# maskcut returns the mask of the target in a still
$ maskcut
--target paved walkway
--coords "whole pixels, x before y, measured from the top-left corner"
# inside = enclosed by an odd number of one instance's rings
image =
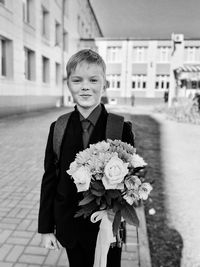
[[[57,252],[48,250],[42,247],[40,235],[37,232],[37,220],[41,179],[43,171],[43,158],[48,131],[50,123],[58,117],[63,111],[53,110],[55,111],[40,113],[33,113],[31,118],[27,115],[15,116],[5,119],[0,120],[0,190],[0,267],[39,267],[37,266],[50,267],[54,266],[61,267],[68,266],[68,262],[66,254],[63,249]],[[122,267],[139,267],[138,250],[138,243],[136,231],[133,227],[129,227],[127,243],[122,256]]]

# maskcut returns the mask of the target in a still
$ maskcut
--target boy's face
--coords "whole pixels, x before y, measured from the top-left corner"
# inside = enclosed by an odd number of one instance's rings
[[[75,103],[80,107],[84,109],[91,109],[96,107],[100,102],[103,91],[105,87],[105,75],[104,75],[102,67],[96,64],[90,64],[86,62],[81,62],[81,63],[77,65],[76,69],[72,72],[68,80],[68,86],[73,98]]]

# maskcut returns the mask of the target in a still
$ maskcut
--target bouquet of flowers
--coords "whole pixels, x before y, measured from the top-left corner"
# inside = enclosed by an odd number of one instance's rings
[[[144,169],[147,164],[136,152],[136,149],[132,146],[119,140],[115,140],[113,141],[108,139],[107,141],[102,141],[92,145],[88,148],[78,153],[74,161],[70,165],[70,167],[67,173],[72,176],[78,192],[83,192],[83,199],[79,202],[80,208],[75,216],[82,216],[86,217],[91,215],[91,221],[96,222],[95,218],[96,214],[99,216],[99,212],[105,215],[108,210],[112,210],[114,214],[114,219],[112,224],[111,222],[111,230],[112,236],[116,237],[120,226],[122,217],[127,223],[138,226],[139,222],[135,209],[137,207],[141,200],[146,200],[152,188],[150,184],[143,181],[142,173],[144,173]],[[101,215],[99,219],[103,219]]]

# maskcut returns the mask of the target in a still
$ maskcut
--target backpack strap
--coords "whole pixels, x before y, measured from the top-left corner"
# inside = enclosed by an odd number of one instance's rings
[[[58,118],[55,124],[53,136],[53,150],[56,156],[56,163],[58,163],[60,156],[60,150],[62,142],[63,137],[70,117],[72,112],[63,115]],[[124,117],[112,113],[108,113],[108,115],[106,127],[106,139],[112,139],[110,140],[120,139],[121,141],[122,136],[124,121]]]
[[[67,128],[68,121],[70,117],[72,112],[70,112],[63,115],[58,118],[55,124],[53,136],[53,150],[56,156],[56,162],[58,163],[60,156],[60,151],[62,140],[65,132],[66,126]]]
[[[124,121],[124,117],[122,116],[111,113],[108,114],[106,129],[106,139],[110,139],[113,140],[117,139],[121,140],[122,136]]]

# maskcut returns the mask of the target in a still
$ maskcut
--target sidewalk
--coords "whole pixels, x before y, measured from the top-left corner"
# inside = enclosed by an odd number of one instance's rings
[[[0,226],[0,267],[50,267],[55,266],[60,267],[69,266],[65,250],[62,249],[57,252],[48,250],[42,247],[40,235],[37,232],[37,220],[41,179],[43,172],[43,159],[48,132],[50,123],[65,111],[61,110],[55,110],[50,112],[37,113],[31,114],[34,116],[25,115],[15,116],[0,120],[0,145],[1,149],[0,156]],[[138,234],[135,227],[128,226],[128,231],[127,244],[124,248],[122,256],[122,267],[139,267],[139,255],[144,252],[139,250],[139,243]]]

